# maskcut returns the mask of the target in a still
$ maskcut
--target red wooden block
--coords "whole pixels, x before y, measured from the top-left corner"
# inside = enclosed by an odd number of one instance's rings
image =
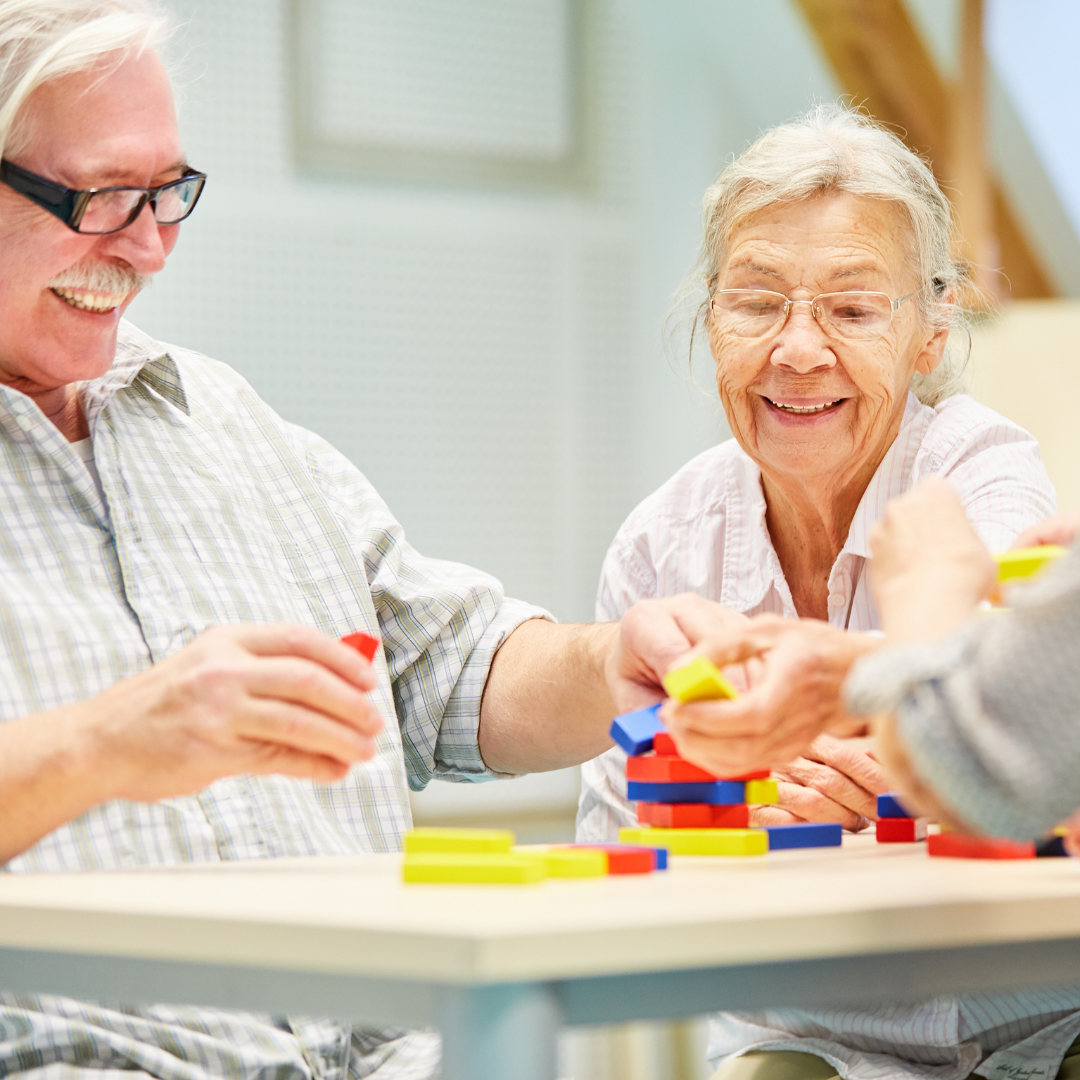
[[[879,818],[876,827],[876,834],[877,842],[882,843],[912,842],[925,840],[927,836],[927,818]]]
[[[647,847],[620,845],[584,844],[582,845],[572,845],[576,848],[585,848],[604,851],[608,857],[608,875],[644,874],[653,872],[656,868],[657,859],[655,850]]]
[[[679,828],[749,828],[749,807],[745,804],[718,806],[695,803],[670,804],[638,802],[638,820],[640,824],[656,827]]]
[[[657,757],[665,756],[670,757],[679,757],[678,752],[671,734],[665,731],[657,734],[654,739],[653,748]],[[735,781],[746,781],[756,779],[765,779],[771,776],[770,770],[766,769],[728,776],[715,776],[707,774],[709,779],[719,779]]]
[[[951,832],[928,836],[927,843],[928,854],[932,856],[978,859],[1010,860],[1035,858],[1036,854],[1034,841],[1021,842],[1003,838],[979,836]]]
[[[368,661],[372,661],[381,644],[378,639],[364,632],[355,632],[340,638],[341,642],[355,649],[363,655]]]
[[[626,774],[628,780],[657,783],[700,782],[709,782],[718,778],[714,775],[674,755],[643,755],[628,758]]]

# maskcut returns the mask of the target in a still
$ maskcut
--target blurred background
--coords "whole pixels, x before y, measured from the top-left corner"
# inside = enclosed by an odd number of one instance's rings
[[[211,176],[204,198],[161,279],[130,311],[132,320],[157,337],[203,351],[236,367],[284,417],[321,433],[367,473],[424,554],[473,563],[501,577],[510,593],[544,605],[562,620],[589,620],[603,554],[626,513],[694,454],[728,436],[703,359],[690,371],[682,330],[665,322],[670,300],[697,257],[701,195],[726,163],[760,132],[817,102],[846,96],[890,124],[930,158],[958,208],[964,253],[976,263],[986,312],[975,332],[972,355],[975,395],[1036,433],[1064,509],[1080,509],[1079,435],[1073,412],[1080,390],[1080,3],[1068,0],[166,0],[182,25],[172,48],[184,94],[181,126],[191,162]],[[570,838],[579,785],[576,769],[496,784],[434,784],[413,799],[418,822],[499,822],[528,840]],[[700,1023],[576,1033],[564,1041],[564,1074],[577,1080],[683,1080],[704,1075]]]

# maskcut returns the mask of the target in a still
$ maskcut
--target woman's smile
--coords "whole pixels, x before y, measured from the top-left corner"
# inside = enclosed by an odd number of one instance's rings
[[[787,396],[771,397],[761,394],[760,398],[765,405],[767,413],[784,426],[813,426],[830,421],[839,415],[850,398],[839,396],[826,397],[820,396],[810,398]]]

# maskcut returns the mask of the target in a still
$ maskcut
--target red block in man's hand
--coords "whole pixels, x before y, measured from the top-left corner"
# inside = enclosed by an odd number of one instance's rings
[[[368,661],[372,661],[381,644],[378,639],[364,632],[355,632],[340,638],[341,642],[355,649],[363,655]]]

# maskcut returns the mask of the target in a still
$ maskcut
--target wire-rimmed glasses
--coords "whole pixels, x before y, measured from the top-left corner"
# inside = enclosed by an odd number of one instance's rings
[[[4,159],[0,163],[0,181],[55,216],[74,231],[85,234],[102,235],[119,231],[132,224],[149,202],[158,225],[177,224],[191,214],[205,185],[206,175],[192,169],[176,180],[151,188],[123,186],[83,189],[67,188]]]
[[[779,332],[786,322],[792,308],[797,304],[808,304],[813,316],[826,334],[838,339],[874,340],[885,335],[895,313],[903,303],[917,295],[917,291],[893,300],[885,293],[870,291],[845,291],[820,294],[809,300],[792,300],[780,293],[766,290],[731,289],[715,291],[711,301],[712,310],[719,329],[740,338],[757,339]]]

